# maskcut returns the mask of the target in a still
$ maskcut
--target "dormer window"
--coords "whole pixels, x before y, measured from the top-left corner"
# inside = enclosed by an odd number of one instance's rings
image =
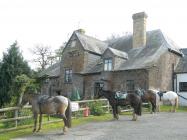
[[[104,71],[111,71],[112,69],[112,58],[106,58],[108,59],[104,59]]]

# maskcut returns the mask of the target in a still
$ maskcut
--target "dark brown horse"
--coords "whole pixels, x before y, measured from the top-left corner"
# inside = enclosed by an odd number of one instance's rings
[[[42,130],[41,129],[42,118],[42,114],[56,114],[63,119],[64,123],[64,126],[63,131],[66,132],[68,127],[69,129],[71,126],[71,104],[69,99],[63,96],[57,96],[51,97],[47,95],[35,94],[24,93],[21,104],[21,106],[25,105],[28,101],[32,106],[32,110],[34,117],[34,127],[33,132],[37,131],[36,130],[36,129],[38,114],[40,115],[39,120],[39,126],[38,131]]]
[[[150,102],[152,106],[152,110],[151,113],[155,112],[154,113],[156,112],[157,102],[157,97],[155,96],[157,96],[152,90],[148,90],[146,91],[142,89],[139,89],[139,88],[134,92],[141,97],[143,103],[144,102]]]
[[[113,113],[114,118],[118,120],[119,119],[118,106],[125,106],[129,105],[134,109],[133,114],[133,119],[131,120],[136,121],[137,119],[137,115],[141,115],[142,109],[142,104],[141,99],[138,95],[134,94],[128,94],[127,92],[126,97],[125,99],[117,99],[116,96],[116,92],[103,90],[101,85],[101,87],[98,90],[98,97],[96,98],[99,98],[103,96],[108,99],[109,102],[112,107]]]

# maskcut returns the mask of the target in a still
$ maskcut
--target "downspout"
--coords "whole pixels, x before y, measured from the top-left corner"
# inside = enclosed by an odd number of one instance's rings
[[[174,62],[172,65],[172,91],[174,91]]]
[[[176,93],[178,93],[178,85],[177,87],[178,83],[177,82],[178,82],[177,78],[177,74],[176,74]]]

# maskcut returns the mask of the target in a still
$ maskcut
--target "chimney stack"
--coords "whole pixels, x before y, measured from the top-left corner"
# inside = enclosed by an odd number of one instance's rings
[[[82,34],[85,34],[85,30],[83,29],[79,29],[75,31]]]
[[[144,12],[139,12],[141,13],[137,13],[133,14],[132,18],[133,20],[133,48],[144,47],[146,46],[146,24],[147,14]]]

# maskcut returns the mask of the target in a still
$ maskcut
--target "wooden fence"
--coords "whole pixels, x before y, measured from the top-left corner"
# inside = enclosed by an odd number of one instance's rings
[[[0,109],[1,118],[0,119],[0,124],[6,122],[10,122],[14,121],[15,123],[14,127],[4,129],[0,129],[0,133],[9,131],[13,130],[27,128],[27,127],[31,127],[34,125],[27,125],[19,127],[18,126],[18,121],[32,118],[34,116],[29,115],[23,116],[19,116],[19,114],[20,108],[18,107],[11,107],[7,108],[4,108]],[[80,107],[79,109],[74,112],[77,112],[82,111],[86,109],[85,107],[85,103],[86,104],[93,102],[97,102],[95,101],[102,102],[103,104],[103,106],[101,107],[105,108],[106,112],[110,112],[111,109],[109,103],[107,99],[100,99],[96,100],[89,100],[75,101],[76,104],[77,102]],[[12,118],[7,118],[5,115],[4,118],[2,114],[4,114],[7,112],[9,112],[12,111],[14,112],[14,117]],[[61,121],[61,119],[55,120],[53,120],[53,121],[49,119],[49,118],[48,116],[48,121],[43,123],[44,124],[56,122]],[[20,110],[25,109],[31,109],[31,106],[25,106]],[[122,110],[122,112],[132,111],[132,109],[125,109],[127,110]],[[73,117],[75,117],[74,115]]]
[[[18,121],[28,119],[34,117],[31,115],[23,116],[19,116],[20,107],[10,107],[8,108],[4,108],[0,109],[1,118],[0,119],[0,123],[9,122],[10,122],[14,121],[15,123],[14,127],[5,129],[0,129],[0,133],[12,130],[20,129],[18,127]],[[100,99],[96,100],[89,100],[75,101],[76,104],[77,102],[80,107],[76,112],[82,111],[86,109],[87,108],[83,107],[82,106],[91,102],[95,102],[97,101],[101,102],[105,102],[105,105],[101,106],[104,108],[107,108],[107,112],[108,112],[110,107],[108,101],[109,100],[103,99]],[[14,117],[12,118],[6,118],[8,117],[2,114],[6,114],[4,113],[9,112],[12,111],[14,112]],[[48,116],[48,121],[43,123],[43,124],[56,122],[61,121],[61,119],[57,120],[53,120],[53,121],[49,119],[49,118]],[[25,109],[31,109],[31,108],[30,104],[29,106],[25,106],[20,110]],[[31,127],[34,125],[30,126],[32,125],[27,126],[29,125],[26,126],[24,127],[25,126],[21,127],[21,128]]]

